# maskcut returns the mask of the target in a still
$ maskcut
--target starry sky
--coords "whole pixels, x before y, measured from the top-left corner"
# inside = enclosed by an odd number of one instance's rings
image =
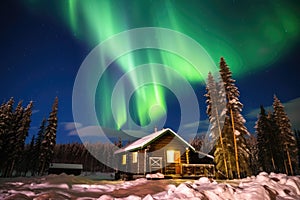
[[[24,107],[30,100],[34,101],[30,135],[36,134],[43,117],[48,117],[54,98],[58,95],[59,101],[57,143],[80,142],[84,137],[98,139],[99,124],[107,137],[117,134],[127,134],[139,138],[157,128],[169,127],[179,132],[187,141],[197,133],[206,133],[209,126],[205,112],[205,82],[208,71],[216,71],[221,56],[223,56],[232,71],[241,95],[240,100],[244,105],[243,112],[249,132],[254,133],[254,125],[259,112],[258,108],[261,104],[268,110],[272,110],[273,97],[275,93],[284,105],[294,129],[300,129],[300,91],[298,87],[299,78],[300,26],[300,5],[296,0],[250,1],[229,0],[221,1],[150,1],[62,1],[56,0],[49,2],[30,0],[26,1],[4,1],[0,9],[0,65],[1,69],[0,98],[3,103],[13,96],[15,101],[24,100]],[[89,62],[106,41],[109,41],[104,53],[100,53],[96,62]],[[148,27],[154,27],[156,32],[134,32]],[[198,44],[197,48],[192,47],[193,42]],[[118,41],[119,36],[125,36]],[[110,62],[106,61],[115,58]]]

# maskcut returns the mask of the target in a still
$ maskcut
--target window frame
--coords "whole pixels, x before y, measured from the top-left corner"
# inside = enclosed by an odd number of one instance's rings
[[[128,155],[124,154],[122,156],[122,165],[126,165],[127,160],[127,156]]]
[[[138,152],[132,152],[132,163],[137,163],[138,161]]]
[[[167,162],[168,163],[180,163],[181,157],[180,151],[178,150],[170,150],[172,149],[166,151],[167,160],[166,158]]]

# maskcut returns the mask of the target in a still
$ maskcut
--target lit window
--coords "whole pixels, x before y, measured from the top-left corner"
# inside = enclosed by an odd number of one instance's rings
[[[126,163],[126,154],[122,155],[122,164],[125,165]]]
[[[167,150],[167,163],[180,163],[180,151],[171,150]]]
[[[132,163],[137,163],[138,152],[133,152],[132,155]]]

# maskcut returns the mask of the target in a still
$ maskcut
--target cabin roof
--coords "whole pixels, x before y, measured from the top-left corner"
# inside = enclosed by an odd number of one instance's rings
[[[184,143],[186,144],[186,146],[190,148],[194,151],[195,151],[195,148],[192,146],[176,133],[172,130],[170,128],[166,128],[159,131],[157,131],[151,134],[141,138],[137,140],[129,145],[119,149],[116,152],[115,150],[115,154],[121,153],[138,149],[141,149],[145,147],[164,134],[169,131],[170,132],[173,134]]]

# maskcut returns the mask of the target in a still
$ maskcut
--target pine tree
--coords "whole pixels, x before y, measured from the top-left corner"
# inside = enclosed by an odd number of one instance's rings
[[[225,174],[226,178],[229,178],[228,170],[226,154],[227,154],[227,149],[223,141],[222,130],[222,126],[224,122],[226,110],[226,97],[223,84],[220,82],[216,83],[211,73],[209,72],[207,80],[207,84],[206,89],[207,93],[205,94],[206,98],[207,108],[206,112],[209,118],[210,125],[209,132],[204,140],[203,145],[202,151],[206,152],[213,151],[215,157],[214,161],[217,165],[217,169],[220,173]]]
[[[19,147],[22,146],[22,142],[20,137],[19,139],[19,135],[18,130],[22,128],[22,121],[24,110],[22,106],[22,101],[19,101],[19,102],[16,108],[12,114],[12,116],[9,130],[8,134],[9,144],[7,147],[8,157],[6,166],[7,168],[5,174],[6,177],[11,177],[15,166],[15,163],[18,158],[22,152]]]
[[[274,118],[278,128],[279,132],[279,138],[282,155],[284,159],[284,164],[286,172],[287,173],[293,175],[298,169],[298,161],[297,156],[298,152],[297,143],[295,136],[292,130],[290,121],[287,115],[284,110],[284,107],[278,98],[274,95],[273,109],[274,111]]]
[[[1,137],[2,145],[0,153],[0,157],[1,163],[0,161],[1,176],[6,177],[8,173],[10,160],[9,157],[11,153],[11,148],[13,143],[11,135],[12,135],[13,117],[13,110],[14,100],[12,96],[9,101],[4,104],[2,108],[2,112],[0,117],[1,125],[0,129],[1,133],[0,135]]]
[[[241,114],[243,106],[240,102],[239,99],[240,94],[237,87],[235,85],[235,80],[232,79],[232,74],[224,59],[225,58],[221,58],[220,63],[220,73],[222,82],[223,82],[226,95],[227,105],[226,104],[227,111],[224,126],[222,132],[225,138],[228,138],[226,145],[232,149],[232,145],[230,141],[231,135],[233,139],[233,144],[235,155],[235,160],[230,159],[229,167],[231,166],[234,172],[237,176],[236,177],[240,178],[240,173],[242,172],[244,176],[251,174],[249,164],[249,156],[250,152],[246,142],[246,137],[250,135],[247,129],[244,124],[245,124],[245,120]]]
[[[261,106],[261,111],[255,126],[257,137],[258,159],[258,160],[260,171],[271,172],[280,172],[282,167],[281,162],[280,153],[278,149],[278,145],[279,141],[277,132],[278,129],[276,124],[273,119],[273,115],[271,113],[267,114],[263,106]]]
[[[19,158],[24,154],[25,140],[28,135],[29,130],[31,121],[31,117],[32,113],[33,102],[31,100],[30,102],[22,113],[22,115],[20,119],[18,128],[16,131],[17,143],[16,141],[15,150],[16,156],[14,160],[14,162],[18,161]],[[11,176],[14,165],[13,163],[11,170],[10,175]]]
[[[41,147],[39,175],[43,175],[48,168],[51,161],[53,157],[55,144],[56,144],[57,119],[58,105],[58,97],[56,97],[52,107],[52,110],[49,116],[48,121],[48,126],[46,127],[44,139],[42,142]]]
[[[38,173],[38,168],[40,163],[40,159],[41,149],[42,141],[44,140],[46,125],[47,121],[44,117],[39,128],[39,130],[37,134],[37,137],[34,144],[34,149],[32,157],[33,157],[33,163],[32,172],[31,170],[32,175],[36,175],[34,174]]]

